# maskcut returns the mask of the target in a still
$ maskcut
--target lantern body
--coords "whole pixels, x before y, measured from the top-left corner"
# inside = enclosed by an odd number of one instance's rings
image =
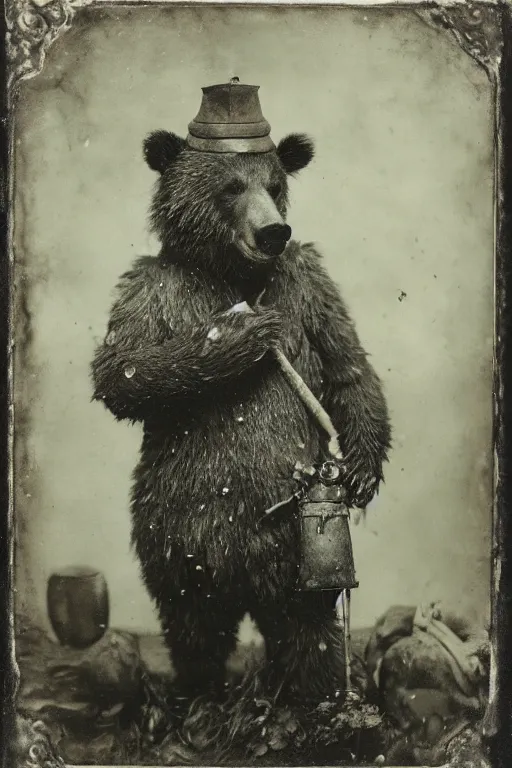
[[[357,587],[349,523],[349,512],[343,501],[344,494],[343,489],[335,485],[329,486],[319,482],[308,490],[306,497],[300,502],[301,532],[301,556],[297,587],[299,591],[318,590],[349,590]]]

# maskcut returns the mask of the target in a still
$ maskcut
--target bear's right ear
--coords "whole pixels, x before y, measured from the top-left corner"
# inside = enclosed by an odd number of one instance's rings
[[[153,170],[161,174],[172,164],[183,150],[186,144],[184,140],[175,134],[167,131],[160,130],[153,132],[147,136],[143,144],[143,150],[145,159],[149,167]]]

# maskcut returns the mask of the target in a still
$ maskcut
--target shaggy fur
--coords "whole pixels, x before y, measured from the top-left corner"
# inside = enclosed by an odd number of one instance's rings
[[[263,511],[297,490],[291,474],[297,461],[311,463],[326,455],[326,442],[282,374],[270,350],[278,344],[326,408],[338,430],[345,455],[344,478],[355,505],[365,506],[377,490],[390,441],[388,414],[380,383],[364,352],[346,308],[314,247],[291,241],[281,256],[266,259],[245,257],[234,244],[235,234],[246,226],[258,199],[273,200],[277,214],[285,221],[288,197],[287,173],[295,173],[312,158],[311,142],[295,135],[283,141],[275,152],[262,155],[213,155],[185,150],[178,137],[160,132],[145,140],[146,161],[160,173],[152,208],[152,225],[163,243],[160,256],[140,258],[121,279],[104,343],[98,348],[92,366],[95,396],[118,418],[144,423],[141,458],[135,471],[131,502],[133,541],[147,589],[157,604],[180,684],[187,695],[223,689],[225,660],[235,647],[238,622],[248,609],[265,636],[270,663],[284,689],[315,698],[335,691],[343,677],[342,633],[335,620],[334,595],[301,594],[294,591],[299,551],[299,524],[293,514],[262,522]],[[223,314],[234,304],[246,300],[250,305],[265,291],[255,314]]]

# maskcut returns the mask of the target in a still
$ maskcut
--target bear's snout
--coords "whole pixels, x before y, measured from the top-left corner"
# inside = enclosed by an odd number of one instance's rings
[[[257,248],[263,253],[270,256],[279,256],[284,250],[288,241],[290,240],[292,232],[290,226],[286,224],[271,224],[260,229],[256,232],[255,237]]]

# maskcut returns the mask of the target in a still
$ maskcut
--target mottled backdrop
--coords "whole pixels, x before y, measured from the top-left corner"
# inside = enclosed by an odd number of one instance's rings
[[[158,628],[129,549],[128,485],[140,441],[140,429],[117,423],[99,404],[92,404],[88,368],[94,346],[103,335],[113,284],[136,255],[156,251],[146,229],[146,214],[154,177],[142,161],[141,140],[151,129],[166,128],[182,133],[199,108],[201,87],[234,77],[261,86],[260,98],[276,139],[293,130],[311,133],[317,143],[317,160],[293,184],[290,222],[298,239],[316,240],[354,315],[363,341],[385,383],[395,430],[395,445],[385,487],[369,510],[367,523],[354,528],[354,546],[360,587],[353,595],[354,625],[368,625],[392,603],[443,597],[484,622],[489,604],[491,504],[491,379],[493,322],[493,107],[491,89],[483,71],[444,33],[430,29],[412,12],[365,9],[168,9],[130,8],[85,13],[52,48],[42,75],[24,84],[17,109],[15,243],[19,311],[16,329],[16,491],[18,595],[44,623],[46,578],[55,567],[84,563],[103,569],[111,591],[113,625],[150,631]]]

